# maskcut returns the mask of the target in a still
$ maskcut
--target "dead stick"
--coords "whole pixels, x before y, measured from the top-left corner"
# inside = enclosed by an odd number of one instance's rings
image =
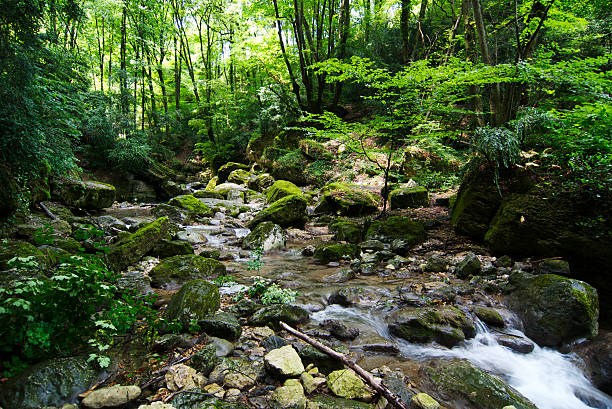
[[[283,322],[278,323],[282,328],[316,348],[324,352],[330,356],[340,361],[360,376],[379,393],[386,398],[389,403],[396,408],[401,409],[409,409],[399,397],[391,391],[379,381],[378,381],[369,373],[355,363],[351,361],[342,354],[326,346],[304,334],[294,329]]]
[[[39,202],[39,205],[41,208],[45,213],[45,214],[53,220],[59,220],[59,218],[55,215],[41,202]]]

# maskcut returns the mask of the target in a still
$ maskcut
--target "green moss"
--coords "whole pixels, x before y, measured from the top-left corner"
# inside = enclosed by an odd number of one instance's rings
[[[212,210],[198,199],[192,195],[182,195],[174,198],[169,201],[169,204],[183,209],[192,212],[197,215],[202,216],[212,216],[213,214]]]
[[[288,181],[282,180],[277,180],[271,187],[267,189],[265,193],[267,202],[272,203],[284,197],[291,195],[302,195],[301,189],[294,184]]]
[[[429,201],[428,192],[426,188],[418,186],[413,187],[409,187],[396,189],[390,192],[389,198],[390,208],[395,209],[416,208],[429,206]]]
[[[336,220],[329,224],[329,231],[334,233],[334,240],[339,241],[345,241],[350,243],[357,244],[361,242],[363,234],[363,230],[362,226],[356,223],[344,220]]]
[[[165,315],[168,320],[177,320],[187,327],[194,321],[198,321],[205,318],[208,315],[217,311],[220,306],[220,297],[218,288],[214,285],[202,279],[199,279],[186,282],[180,290],[172,298],[168,305]]]
[[[324,186],[321,190],[322,199],[327,205],[332,212],[336,212],[346,216],[358,216],[375,212],[378,208],[379,199],[375,194],[365,189],[336,182]]]
[[[329,152],[327,150],[323,144],[317,141],[310,139],[302,139],[299,144],[300,149],[304,155],[315,160],[321,160],[328,161],[333,159],[333,155]]]
[[[366,240],[372,240],[391,241],[397,239],[407,240],[407,244],[413,246],[426,240],[427,235],[424,227],[422,223],[412,220],[408,217],[398,216],[393,216],[383,220],[378,220],[371,223],[366,233]]]
[[[338,261],[347,258],[351,259],[359,256],[360,250],[358,246],[353,244],[331,243],[324,243],[316,247],[313,257],[319,261],[325,263],[332,261]]]
[[[105,208],[111,206],[115,199],[116,191],[115,187],[109,184],[96,181],[82,181],[70,179],[63,180],[54,182],[52,192],[53,196],[59,199],[68,206],[84,208],[92,210]]]
[[[226,273],[226,267],[220,262],[216,260],[195,255],[191,254],[187,255],[179,255],[167,258],[163,260],[155,267],[151,270],[149,274],[152,280],[152,286],[156,288],[164,286],[175,286],[192,279],[209,278],[217,277]]]
[[[281,198],[267,208],[259,212],[247,226],[252,229],[260,223],[266,221],[270,221],[283,227],[295,226],[296,227],[303,227],[306,221],[306,211],[307,201],[300,195],[292,195]]]
[[[223,200],[224,196],[220,193],[213,190],[201,190],[193,192],[193,196],[197,198],[210,198]]]
[[[26,257],[33,256],[35,260],[39,265],[41,267],[46,267],[49,261],[46,255],[40,250],[30,243],[19,241],[12,241],[5,243],[0,243],[0,270],[5,270],[9,269],[8,261],[15,257]]]
[[[249,179],[252,175],[250,172],[244,169],[236,169],[229,174],[227,181],[231,183],[241,184],[242,185],[246,185]]]
[[[354,400],[347,399],[325,395],[316,395],[308,399],[318,405],[319,409],[371,409],[374,407],[367,403]]]
[[[230,174],[237,169],[248,170],[249,166],[244,164],[233,162],[229,162],[222,166],[221,166],[217,172],[218,181],[217,182],[218,184],[223,183],[227,181]]]

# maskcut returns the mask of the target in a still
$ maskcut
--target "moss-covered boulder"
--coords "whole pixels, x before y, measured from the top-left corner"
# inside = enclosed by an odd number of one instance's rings
[[[0,270],[6,270],[10,268],[8,262],[15,257],[24,258],[32,256],[39,265],[41,267],[47,267],[49,260],[45,253],[28,242],[18,241],[9,241],[7,242],[0,242]]]
[[[201,201],[192,195],[181,195],[171,199],[169,202],[169,205],[175,206],[185,210],[199,216],[211,216],[215,213]]]
[[[249,179],[247,184],[248,188],[258,192],[264,192],[275,183],[275,179],[271,175],[267,173],[261,173],[263,174],[258,174],[253,177]]]
[[[252,326],[271,326],[277,329],[279,321],[283,321],[289,325],[298,325],[303,324],[309,321],[309,315],[308,311],[298,306],[283,304],[276,305],[271,305],[260,309],[253,314],[249,321]]]
[[[196,215],[189,210],[163,203],[154,207],[151,211],[152,215],[156,217],[156,218],[167,217],[171,222],[176,224],[187,225],[191,224],[195,221]]]
[[[152,249],[158,241],[165,239],[170,239],[169,234],[169,229],[170,223],[167,217],[161,217],[134,232],[136,233],[127,235],[115,244],[111,245],[107,254],[107,258],[112,268],[116,271],[120,271],[135,263]]]
[[[331,261],[338,261],[344,259],[352,259],[358,257],[360,253],[360,249],[359,246],[353,244],[335,243],[321,243],[315,250],[313,256],[315,259],[323,263],[327,263]]]
[[[152,280],[152,286],[155,288],[176,288],[187,281],[195,279],[216,277],[225,273],[226,269],[225,265],[219,261],[192,254],[187,255],[179,255],[164,259],[156,266],[151,270],[149,274]]]
[[[319,409],[372,409],[373,405],[367,403],[354,400],[336,397],[327,395],[319,394],[309,398],[310,401],[317,405]]]
[[[221,193],[217,192],[213,190],[198,190],[193,192],[193,196],[197,198],[209,198],[222,200],[225,199],[224,195]]]
[[[499,409],[510,405],[518,409],[536,409],[535,405],[517,391],[505,383],[499,378],[489,374],[478,368],[466,360],[433,360],[422,366],[421,373],[430,393],[440,398],[450,407],[455,407],[455,402],[466,402],[465,406],[474,409]]]
[[[471,318],[456,308],[451,306],[441,306],[436,308],[404,308],[391,313],[387,320],[390,332],[395,335],[412,342],[424,343],[434,341],[450,348],[467,338],[472,338],[475,334],[475,327]]]
[[[302,195],[301,189],[294,184],[288,181],[282,180],[277,180],[272,186],[267,189],[265,193],[267,202],[272,203],[284,197],[291,195]]]
[[[148,254],[152,256],[157,257],[162,259],[175,256],[182,255],[187,255],[194,254],[194,250],[190,243],[184,241],[176,240],[167,240],[165,239],[155,243],[155,245]]]
[[[472,311],[478,318],[486,324],[491,326],[503,328],[505,325],[504,321],[500,313],[494,309],[482,306],[474,306]]]
[[[206,317],[198,321],[198,324],[202,330],[208,335],[232,341],[236,341],[239,339],[242,332],[242,328],[237,318],[234,314],[226,312],[217,312]]]
[[[378,208],[379,199],[376,194],[364,188],[349,185],[341,183],[332,183],[325,186],[321,190],[321,197],[316,209],[324,209],[328,212],[334,214],[339,214],[345,216],[357,216],[369,214],[376,212]]]
[[[341,219],[332,221],[329,225],[329,232],[334,233],[333,239],[337,241],[345,241],[350,243],[357,244],[362,241],[363,233],[363,228],[360,224],[346,220]]]
[[[584,282],[556,275],[546,274],[534,276],[523,272],[518,272],[510,276],[510,291],[506,298],[506,303],[523,320],[526,335],[542,346],[558,346],[583,337],[592,338],[598,334],[599,303],[596,289]]]
[[[105,183],[94,181],[82,181],[71,179],[55,180],[52,189],[52,197],[69,206],[82,208],[90,210],[95,210],[110,207],[115,200],[116,191],[114,186]]]
[[[362,380],[357,376],[355,372],[350,369],[344,369],[332,372],[327,377],[327,386],[333,394],[341,398],[368,401],[372,399],[372,393]]]
[[[287,240],[287,234],[282,227],[269,221],[260,223],[242,240],[242,249],[251,249],[249,250],[262,249],[265,253],[271,250],[284,248]]]
[[[170,402],[169,409],[248,409],[250,408],[246,405],[239,402],[232,402],[214,397],[205,390],[201,390],[196,388],[191,391],[195,393],[178,393]],[[164,407],[154,406],[157,409],[167,409]]]
[[[203,279],[196,279],[185,283],[181,289],[173,296],[169,303],[165,313],[166,320],[176,320],[186,326],[190,325],[194,321],[199,321],[205,319],[208,315],[217,311],[220,306],[220,296],[218,288],[214,285]]]
[[[214,368],[216,363],[216,348],[214,344],[208,344],[200,350],[193,355],[189,362],[189,365],[206,376],[210,374]]]
[[[303,228],[307,219],[306,212],[307,202],[305,198],[300,195],[291,195],[282,198],[272,204],[267,208],[261,211],[248,223],[248,227],[252,229],[262,222],[266,221],[270,221],[282,227],[289,227],[291,226]]]
[[[249,166],[244,164],[233,162],[229,162],[222,166],[221,166],[217,172],[218,179],[216,183],[219,184],[225,183],[228,179],[229,175],[234,171],[239,169],[244,170],[248,172]]]
[[[391,242],[395,240],[403,240],[407,246],[414,246],[426,240],[427,236],[424,226],[421,222],[412,220],[408,217],[397,216],[393,216],[383,220],[377,220],[372,222],[366,232],[365,236],[366,240],[378,240],[384,242]]]
[[[277,388],[272,394],[270,400],[270,407],[273,409],[306,409],[306,399],[304,389],[299,380],[295,379],[287,379],[282,387]]]
[[[56,358],[41,362],[30,367],[20,374],[11,378],[5,383],[0,386],[0,405],[5,409],[37,409],[45,407],[61,407],[64,403],[75,403],[79,394],[93,386],[101,377],[101,371],[92,363],[87,362],[87,356],[81,357]]]
[[[392,190],[389,195],[389,203],[391,209],[401,209],[425,207],[429,207],[429,201],[428,192],[426,188],[418,186],[413,187],[406,187]]]
[[[242,185],[247,185],[249,180],[252,176],[252,173],[244,169],[236,169],[230,173],[227,179],[227,182]]]
[[[299,147],[302,153],[308,158],[312,160],[331,161],[334,157],[326,148],[323,144],[317,141],[310,139],[304,139],[299,142]]]

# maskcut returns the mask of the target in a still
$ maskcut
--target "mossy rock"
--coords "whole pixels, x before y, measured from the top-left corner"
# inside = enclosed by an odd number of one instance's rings
[[[303,228],[307,219],[306,212],[307,203],[305,198],[300,195],[291,195],[282,198],[279,200],[273,203],[267,208],[259,212],[247,226],[252,229],[260,223],[266,221],[270,221],[283,227],[288,227],[292,226],[300,228]]]
[[[401,167],[403,174],[409,177],[414,177],[421,173],[429,171],[445,173],[457,173],[461,165],[459,161],[453,158],[448,159],[422,148],[411,146],[404,151]]]
[[[116,271],[120,271],[135,263],[152,249],[158,241],[165,239],[170,239],[169,234],[170,223],[168,217],[161,217],[139,229],[134,233],[128,235],[116,243],[110,246],[109,252],[107,254],[107,258],[112,268]]]
[[[436,308],[403,308],[392,313],[388,318],[390,332],[395,335],[412,342],[424,343],[434,341],[450,348],[467,338],[472,338],[475,334],[475,327],[471,318],[456,308],[451,306],[441,306]]]
[[[585,282],[551,274],[544,274],[535,276],[522,272],[511,274],[509,283],[510,289],[506,299],[507,305],[523,320],[526,335],[540,345],[556,347],[583,337],[592,338],[596,336],[598,332],[599,302],[597,290]]]
[[[15,257],[24,258],[32,256],[39,266],[43,268],[47,267],[49,263],[48,257],[39,249],[27,242],[19,241],[9,241],[5,243],[0,242],[0,270],[6,270],[10,268],[8,261]]]
[[[372,222],[366,232],[365,236],[366,240],[378,240],[384,242],[390,242],[394,240],[401,240],[405,241],[405,245],[414,246],[426,240],[427,236],[424,226],[421,222],[415,221],[408,217],[398,216],[393,216],[383,220],[377,220]]]
[[[181,195],[171,199],[169,202],[169,205],[175,206],[188,211],[196,215],[201,216],[211,216],[215,213],[211,209],[198,199],[192,195]]]
[[[53,246],[61,249],[71,254],[78,254],[82,247],[80,243],[76,240],[72,238],[67,238],[65,239],[61,239],[53,241]]]
[[[236,169],[230,173],[228,177],[227,182],[231,183],[235,183],[241,185],[247,185],[249,179],[253,176],[252,173],[244,169]]]
[[[257,192],[264,192],[275,183],[275,179],[270,174],[266,173],[256,175],[255,177],[249,179],[247,186],[251,189]]]
[[[214,190],[216,187],[219,179],[218,176],[215,176],[210,179],[205,188],[206,191],[214,191]]]
[[[309,168],[310,163],[309,159],[298,149],[288,151],[283,149],[267,148],[264,153],[267,157],[271,157],[275,158],[269,167],[271,175],[275,178],[286,180],[301,186],[311,184],[317,184],[317,179],[306,170]]]
[[[217,311],[220,306],[220,296],[218,288],[214,285],[203,279],[196,279],[185,283],[181,289],[173,296],[169,303],[165,313],[166,319],[170,321],[176,320],[186,327],[195,322],[205,319],[208,315]]]
[[[158,218],[162,217],[166,217],[175,224],[188,225],[193,223],[195,219],[195,215],[192,211],[168,204],[162,203],[154,207],[151,211],[152,215]]]
[[[430,390],[434,391],[434,395],[442,398],[452,408],[455,402],[467,402],[467,407],[475,409],[499,409],[511,405],[518,409],[536,409],[535,405],[517,391],[505,383],[499,378],[485,372],[466,360],[436,360],[422,366],[421,373]]]
[[[264,307],[256,311],[250,319],[250,325],[257,326],[271,326],[274,328],[278,328],[278,323],[281,321],[293,326],[303,324],[309,322],[309,312],[299,306],[283,304],[277,304]]]
[[[237,341],[242,333],[242,329],[237,317],[233,314],[226,312],[218,312],[198,321],[198,325],[200,326],[201,330],[205,332],[208,336],[212,336],[233,341]]]
[[[323,201],[328,211],[335,214],[339,214],[345,216],[359,216],[373,213],[378,210],[379,199],[376,194],[365,189],[358,187],[336,182],[324,186],[321,190],[321,195],[320,204],[316,206],[320,208]]]
[[[91,210],[95,210],[110,207],[115,200],[116,190],[114,186],[105,183],[94,181],[82,181],[70,179],[58,180],[53,182],[52,196],[65,204],[72,207],[77,207]]]
[[[220,184],[225,183],[228,179],[229,175],[234,171],[239,169],[243,170],[248,171],[249,167],[250,166],[240,163],[233,162],[229,162],[222,166],[221,166],[217,172],[218,181],[215,183]]]
[[[219,261],[213,259],[191,254],[189,255],[179,255],[167,258],[163,260],[151,270],[149,274],[152,280],[152,287],[156,288],[165,287],[175,287],[190,280],[196,279],[217,277],[226,273],[226,268],[224,264]]]
[[[337,241],[345,241],[350,243],[357,244],[362,241],[363,232],[363,228],[360,224],[345,220],[333,220],[329,225],[329,232],[335,233],[333,239]]]
[[[326,395],[320,394],[313,396],[309,397],[309,400],[317,405],[319,409],[373,409],[373,405],[363,402]]]
[[[392,190],[389,196],[390,209],[401,209],[425,207],[429,207],[429,201],[428,192],[426,188],[418,186],[414,187],[408,187]]]
[[[315,249],[313,257],[317,260],[323,263],[327,263],[331,261],[338,261],[344,259],[352,259],[358,257],[360,253],[360,247],[354,244],[332,243],[322,243]]]
[[[179,393],[170,401],[171,407],[175,409],[249,409],[249,407],[242,403],[225,401],[211,396],[198,388],[190,390],[195,393]]]
[[[211,198],[221,200],[225,199],[225,197],[220,193],[213,190],[200,190],[193,192],[193,196],[197,198]]]
[[[491,326],[503,328],[505,325],[504,321],[500,313],[494,309],[482,306],[475,306],[472,310],[475,315],[482,321],[486,324]]]
[[[261,249],[265,252],[276,249],[280,249],[285,247],[287,238],[287,233],[279,226],[271,222],[262,222],[257,225],[254,230],[245,237],[242,242],[242,248],[252,250]]]
[[[210,374],[214,368],[216,364],[216,348],[214,344],[208,344],[201,349],[193,355],[189,362],[189,365],[206,376]]]
[[[155,245],[148,254],[152,256],[157,257],[162,259],[175,256],[183,255],[187,255],[194,254],[194,250],[190,243],[184,241],[176,240],[168,240],[164,239],[155,243]]]
[[[299,147],[303,154],[308,158],[315,160],[331,161],[334,157],[325,147],[322,143],[311,139],[304,139],[299,142]]]
[[[334,371],[340,370],[344,368],[344,365],[336,359],[332,357],[312,346],[306,345],[297,352],[305,365],[313,364],[323,374],[328,374]]]
[[[265,193],[267,202],[272,203],[284,197],[291,195],[302,195],[301,189],[294,184],[288,181],[284,180],[277,180],[272,186],[267,189]]]

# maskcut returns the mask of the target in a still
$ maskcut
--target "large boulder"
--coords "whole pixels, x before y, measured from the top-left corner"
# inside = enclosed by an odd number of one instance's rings
[[[346,220],[339,219],[332,221],[329,225],[329,232],[334,234],[334,240],[339,241],[345,241],[350,243],[357,244],[361,242],[363,234],[363,229],[361,225],[357,223]]]
[[[166,258],[181,255],[189,255],[194,253],[194,250],[190,243],[185,241],[175,240],[168,240],[164,239],[155,243],[155,245],[148,254],[160,258]]]
[[[168,204],[170,205],[178,207],[198,216],[211,216],[215,213],[200,200],[192,195],[181,195],[171,199]]]
[[[332,183],[325,186],[321,189],[321,197],[317,206],[317,211],[348,216],[357,216],[369,214],[376,212],[378,208],[379,199],[376,194],[362,187],[348,185],[341,183]]]
[[[410,208],[429,207],[429,201],[428,192],[426,188],[418,186],[413,187],[406,187],[392,190],[389,195],[389,204],[391,209],[403,209]]]
[[[88,357],[82,357],[55,358],[33,365],[18,375],[9,379],[6,383],[0,385],[0,405],[5,409],[37,409],[50,406],[60,407],[65,403],[73,403],[77,401],[77,396],[88,389],[98,381],[101,375],[94,365],[87,362]]]
[[[593,338],[598,334],[599,301],[596,289],[584,282],[556,275],[546,274],[534,276],[523,272],[518,272],[511,275],[509,281],[510,291],[506,298],[506,303],[523,320],[526,335],[542,346],[558,346],[582,337]]]
[[[126,236],[116,243],[110,246],[107,256],[109,262],[112,268],[116,271],[120,271],[135,263],[152,249],[158,241],[165,239],[169,239],[169,228],[170,224],[167,217],[162,217],[154,221],[139,229],[134,233]]]
[[[433,360],[422,366],[421,373],[428,392],[444,401],[449,407],[465,409],[500,409],[511,405],[517,409],[536,409],[535,405],[517,391],[503,382],[500,378],[489,374],[478,368],[466,360]]]
[[[191,224],[195,219],[195,214],[189,210],[179,207],[167,204],[162,203],[154,207],[151,211],[152,215],[158,218],[163,217],[167,217],[171,221],[176,224],[187,225]]]
[[[267,221],[258,224],[253,231],[248,234],[242,241],[242,248],[252,250],[261,248],[265,253],[271,250],[284,248],[287,240],[287,234],[283,229],[283,228],[271,222]]]
[[[33,257],[33,260],[37,262],[40,267],[46,267],[48,264],[48,257],[39,249],[27,242],[19,241],[9,241],[7,242],[0,242],[0,271],[9,269],[10,267],[8,262],[12,259],[16,257],[20,258]]]
[[[360,253],[360,250],[358,246],[354,244],[332,243],[322,243],[315,249],[313,257],[323,263],[327,263],[331,261],[338,261],[344,259],[352,259],[358,257]]]
[[[194,321],[204,320],[208,315],[217,311],[220,306],[220,296],[218,288],[214,285],[202,279],[197,279],[185,283],[181,289],[171,299],[166,310],[165,315],[168,320],[177,320],[186,327]]]
[[[287,227],[291,226],[303,228],[307,219],[306,212],[307,200],[300,195],[289,195],[275,202],[267,208],[261,211],[248,223],[248,227],[252,229],[262,222],[270,221],[283,227]]]
[[[272,203],[284,197],[291,195],[301,195],[302,193],[300,189],[294,184],[288,181],[282,180],[277,180],[274,184],[267,189],[265,193],[267,202]]]
[[[254,326],[268,326],[277,327],[279,322],[281,321],[293,326],[305,323],[309,321],[309,315],[308,311],[298,306],[283,304],[278,305],[273,305],[262,308],[255,312],[250,319],[250,324]]]
[[[304,367],[300,357],[293,347],[290,345],[284,345],[286,346],[272,350],[265,355],[264,360],[266,367],[273,375],[281,377],[297,377],[304,371]]]
[[[233,162],[229,162],[222,166],[221,166],[217,172],[217,178],[218,176],[217,184],[221,184],[227,181],[230,174],[236,170],[241,169],[248,172],[249,166],[244,164]]]
[[[390,314],[387,320],[390,332],[395,335],[405,339],[411,342],[417,342],[422,343],[434,341],[450,348],[467,338],[472,338],[475,334],[475,327],[471,318],[456,308],[451,306],[441,306],[436,308],[431,307],[425,308],[418,308],[412,307],[400,309]]]
[[[612,395],[612,332],[607,332],[599,335],[591,341],[578,344],[572,348],[572,352],[576,353],[586,364],[585,372],[596,387],[609,395]]]
[[[247,184],[248,188],[258,192],[263,192],[265,191],[274,184],[275,180],[270,174],[266,173],[262,173],[250,178]]]
[[[198,321],[198,325],[207,335],[221,338],[233,341],[237,341],[242,333],[242,329],[237,317],[234,314],[226,312],[218,312],[208,316]]]
[[[121,406],[139,397],[141,393],[140,387],[133,385],[126,386],[118,385],[101,388],[93,391],[83,399],[82,404],[88,408],[96,409]]]
[[[252,174],[248,171],[244,169],[236,169],[230,173],[227,179],[227,182],[242,185],[246,185],[248,184],[248,180],[252,177]]]
[[[393,216],[383,220],[377,220],[372,222],[366,232],[365,236],[366,240],[378,240],[384,242],[391,242],[395,240],[401,240],[410,246],[414,246],[426,240],[427,236],[424,226],[421,222],[412,220],[408,217],[398,216]]]
[[[154,289],[163,287],[168,288],[173,287],[175,288],[190,280],[196,279],[216,277],[226,273],[226,268],[224,264],[216,260],[195,255],[191,254],[187,255],[180,255],[167,258],[163,260],[149,272]]]
[[[110,207],[115,200],[116,191],[114,186],[100,182],[94,181],[82,181],[71,179],[58,180],[53,183],[52,196],[59,201],[69,206],[82,208],[90,210],[95,210]]]

